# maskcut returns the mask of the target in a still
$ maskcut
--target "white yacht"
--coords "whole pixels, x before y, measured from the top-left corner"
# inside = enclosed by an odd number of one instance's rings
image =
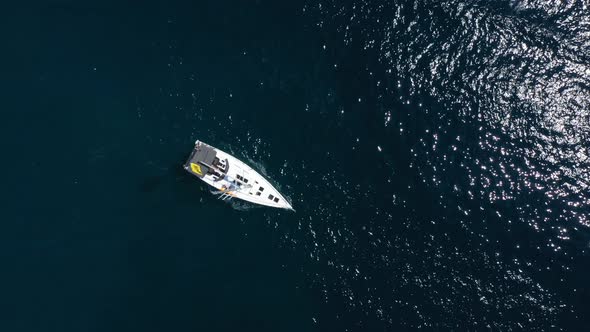
[[[273,207],[294,210],[291,205],[280,192],[269,183],[263,176],[243,162],[229,154],[198,140],[196,140],[194,149],[183,167],[189,172],[195,175],[211,186],[217,189],[214,193],[219,195],[219,198],[224,200],[234,198],[238,198],[253,203]]]

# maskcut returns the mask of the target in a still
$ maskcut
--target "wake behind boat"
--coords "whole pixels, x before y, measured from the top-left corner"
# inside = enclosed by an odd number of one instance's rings
[[[217,189],[215,193],[220,195],[219,198],[225,200],[235,197],[253,203],[273,207],[294,210],[291,205],[278,190],[267,181],[263,176],[243,162],[229,154],[198,140],[196,140],[194,148],[184,167],[188,172],[198,177],[211,186]]]

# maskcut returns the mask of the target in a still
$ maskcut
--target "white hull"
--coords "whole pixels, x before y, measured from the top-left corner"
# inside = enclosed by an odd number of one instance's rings
[[[266,206],[293,210],[291,205],[279,191],[266,180],[263,176],[240,160],[225,152],[197,140],[195,143],[195,149],[184,167],[188,171],[219,191],[220,196],[225,199],[236,198],[244,200],[252,203]]]

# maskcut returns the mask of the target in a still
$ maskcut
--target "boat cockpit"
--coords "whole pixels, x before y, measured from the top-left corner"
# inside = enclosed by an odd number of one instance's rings
[[[229,169],[229,163],[227,159],[221,159],[217,157],[217,153],[215,149],[204,144],[197,144],[186,165],[185,163],[185,168],[201,178],[210,175],[214,181],[218,181],[224,178]]]

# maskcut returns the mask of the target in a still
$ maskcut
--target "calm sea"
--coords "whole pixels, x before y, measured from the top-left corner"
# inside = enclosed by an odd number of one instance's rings
[[[257,331],[544,330],[584,330],[590,322],[588,277],[590,270],[590,6],[587,1],[516,0],[510,1],[380,1],[267,1],[88,2],[49,0],[4,6],[1,23],[3,76],[2,121],[4,190],[0,228],[0,331]],[[216,200],[205,185],[180,168],[197,138],[229,152],[265,173],[293,203],[296,213]]]

